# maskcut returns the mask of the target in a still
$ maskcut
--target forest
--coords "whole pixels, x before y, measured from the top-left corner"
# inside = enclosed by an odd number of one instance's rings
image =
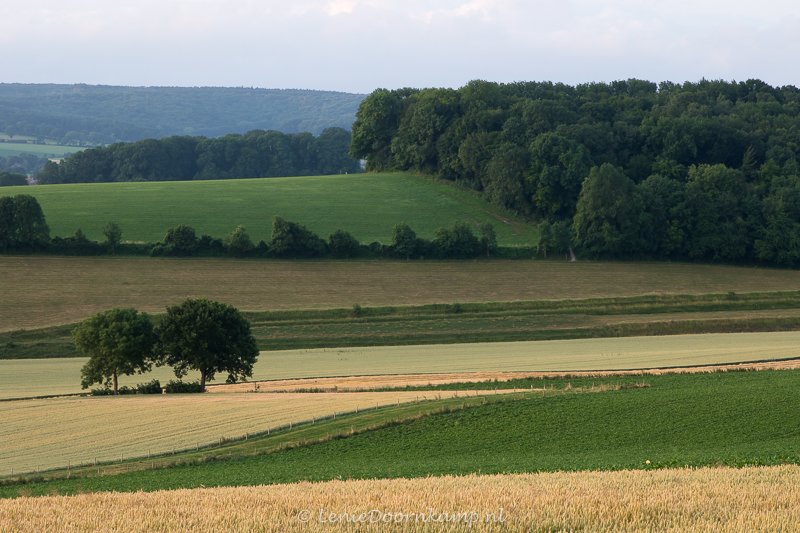
[[[254,130],[243,135],[233,134],[215,138],[177,136],[160,139],[150,139],[129,143],[118,143],[105,147],[92,148],[73,154],[59,163],[48,162],[37,176],[38,182],[44,184],[65,183],[222,179],[335,174],[360,172],[360,163],[348,155],[351,133],[341,128],[327,128],[317,137],[309,133],[287,134],[275,131]]]
[[[486,199],[542,223],[541,254],[572,253],[585,257],[674,259],[800,265],[800,90],[793,86],[773,87],[759,80],[735,82],[705,80],[683,84],[632,80],[572,86],[548,82],[495,83],[477,80],[457,89],[376,89],[362,102],[353,126],[351,156],[366,159],[368,170],[409,170],[435,175],[481,192]]]
[[[350,128],[358,105],[364,95],[326,91],[265,89],[244,87],[234,88],[212,87],[124,87],[114,86],[0,83],[0,132],[17,136],[30,136],[42,140],[47,139],[66,145],[94,146],[119,142],[179,135],[216,137],[230,133],[243,133],[250,130],[261,129],[295,133],[307,131],[318,134],[328,127]]]

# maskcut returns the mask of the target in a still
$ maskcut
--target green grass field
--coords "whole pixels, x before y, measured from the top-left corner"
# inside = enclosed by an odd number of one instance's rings
[[[357,303],[363,306],[400,306],[438,303],[495,302],[596,298],[662,294],[690,294],[795,291],[800,287],[800,270],[672,263],[517,261],[487,260],[461,261],[276,261],[219,259],[169,259],[110,257],[0,256],[0,332],[74,323],[105,309],[130,306],[154,313],[164,312],[165,307],[189,297],[204,297],[222,301],[247,311],[301,309],[350,308]]]
[[[254,369],[253,380],[264,380],[334,376],[499,371],[558,371],[634,369],[731,363],[800,357],[800,332],[774,332],[610,338],[501,343],[488,343],[291,350],[262,353]],[[0,398],[13,398],[75,393],[80,393],[80,369],[85,361],[82,357],[56,359],[32,359],[0,360]],[[170,370],[159,367],[153,373],[122,378],[120,383],[130,385],[156,378],[170,380]],[[198,377],[190,374],[188,380]]]
[[[71,146],[67,146],[46,144],[35,144],[7,142],[0,142],[0,157],[5,157],[18,155],[29,154],[39,157],[59,158],[69,154],[83,150],[83,148]],[[27,187],[25,190],[28,191]]]
[[[52,185],[31,188],[6,188],[2,194],[28,193],[38,197],[53,236],[68,236],[81,228],[89,238],[103,240],[102,229],[111,220],[121,225],[124,240],[154,242],[162,240],[168,228],[181,224],[191,225],[200,233],[224,238],[238,224],[244,225],[255,241],[270,239],[272,219],[276,216],[302,223],[325,238],[338,229],[344,229],[364,243],[375,241],[389,243],[393,226],[401,222],[409,223],[421,237],[431,238],[437,228],[449,226],[460,220],[475,224],[489,221],[495,226],[499,242],[504,245],[535,245],[538,239],[535,226],[488,204],[473,193],[447,184],[408,174],[361,174],[329,176],[182,182],[149,182]]]
[[[88,473],[89,477],[1,487],[1,495],[64,493],[113,490],[118,491],[154,490],[202,486],[251,485],[310,480],[410,477],[450,474],[656,468],[673,466],[778,464],[800,462],[800,421],[793,401],[800,382],[799,371],[765,371],[647,377],[649,387],[602,392],[582,392],[545,395],[533,393],[423,417],[346,437],[281,451],[251,455],[260,446],[266,451],[270,437],[246,443],[240,452],[235,445],[215,456],[221,460],[168,468],[99,476]]]

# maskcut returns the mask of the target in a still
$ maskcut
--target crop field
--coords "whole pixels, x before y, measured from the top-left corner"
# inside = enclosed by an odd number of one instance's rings
[[[149,312],[163,312],[166,305],[175,304],[188,297],[205,297],[230,303],[243,310],[257,311],[351,307],[357,303],[363,306],[396,306],[463,302],[498,302],[632,296],[647,294],[688,294],[796,291],[800,286],[800,271],[746,267],[661,263],[518,261],[269,261],[218,259],[172,259],[93,257],[1,256],[0,267],[0,332],[73,323],[94,313],[116,307],[132,306]]]
[[[295,423],[339,413],[410,401],[452,396],[457,392],[438,393],[394,392],[319,393],[295,394],[289,393],[189,395],[142,395],[117,397],[61,398],[0,402],[0,472],[6,476],[12,468],[18,472],[84,463],[145,456],[210,444],[222,438],[239,438],[248,433],[263,432],[291,422]]]
[[[127,494],[109,493],[0,500],[0,522],[6,524],[9,532],[79,530],[130,531],[135,523],[135,531],[218,530],[222,523],[230,530],[276,532],[304,529],[336,532],[353,531],[353,524],[333,517],[360,516],[389,517],[409,513],[392,530],[425,527],[425,532],[453,531],[454,525],[472,531],[548,532],[553,531],[724,531],[737,532],[793,530],[800,521],[800,466],[787,465],[770,467],[678,469],[638,471],[553,473],[455,477],[447,476],[418,479],[336,481],[268,486],[185,490]],[[384,523],[365,520],[360,531],[384,531],[389,527]],[[204,509],[197,513],[176,513],[174,509]],[[431,517],[426,524],[416,517]],[[454,516],[458,522],[446,520],[447,515]]]
[[[27,193],[38,197],[53,235],[69,236],[80,227],[89,238],[103,240],[102,228],[111,220],[121,225],[124,240],[158,242],[163,238],[168,228],[182,224],[192,225],[200,233],[222,238],[239,224],[244,225],[255,241],[270,239],[272,219],[276,216],[304,224],[325,238],[338,229],[344,229],[363,242],[390,242],[393,225],[403,222],[410,224],[421,237],[431,238],[438,228],[452,225],[461,220],[474,224],[490,222],[495,226],[500,244],[534,246],[538,239],[536,227],[487,203],[471,192],[411,174],[393,173],[305,177],[175,182],[148,182],[51,185],[32,188],[8,188],[3,194]]]
[[[255,366],[252,381],[319,377],[401,374],[472,372],[615,370],[718,364],[800,357],[800,332],[785,332],[683,335],[494,343],[369,347],[295,350],[263,352]],[[80,393],[80,369],[87,359],[81,358],[0,360],[0,399],[75,393]],[[172,377],[169,368],[158,368],[149,374],[121,377],[120,385],[131,385],[157,378],[164,382]],[[197,379],[191,372],[186,379]]]
[[[793,401],[800,382],[800,371],[775,371],[653,375],[635,378],[588,379],[581,381],[590,387],[568,387],[508,394],[472,395],[390,407],[326,421],[274,435],[257,437],[205,452],[190,452],[198,461],[179,463],[181,454],[169,457],[174,461],[149,468],[149,461],[131,470],[90,469],[68,476],[66,471],[47,479],[0,486],[0,496],[105,491],[133,491],[347,479],[388,478],[551,471],[642,469],[716,465],[743,466],[800,463],[800,421]],[[319,435],[337,435],[320,441],[296,439],[300,446],[275,447],[273,441],[312,430]],[[360,418],[382,416],[395,422],[361,431]],[[451,410],[430,411],[426,416],[413,416],[412,410],[450,403]],[[390,418],[390,411],[405,410],[406,418]]]
[[[56,158],[83,150],[83,148],[71,146],[44,144],[17,143],[11,142],[0,142],[0,157],[5,157],[24,154],[31,154],[40,157],[47,157]],[[27,192],[29,188],[23,189]]]

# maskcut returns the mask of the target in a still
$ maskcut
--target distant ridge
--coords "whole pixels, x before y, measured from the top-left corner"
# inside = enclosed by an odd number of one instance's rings
[[[306,131],[318,134],[327,127],[342,127],[350,130],[358,106],[365,95],[317,90],[204,87],[132,87],[76,84],[32,84],[0,83],[0,133],[52,140],[65,144],[102,144],[178,135],[218,136],[230,133],[242,133],[255,129],[270,129],[290,133]]]

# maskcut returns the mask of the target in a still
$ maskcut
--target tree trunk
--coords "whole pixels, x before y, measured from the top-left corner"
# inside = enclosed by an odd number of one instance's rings
[[[113,386],[114,394],[117,395],[118,393],[118,377],[116,369],[113,373]]]
[[[203,392],[205,392],[206,376],[206,372],[205,370],[201,370],[201,379],[200,384],[202,393]]]
[[[570,262],[576,262],[577,260],[577,259],[571,246],[570,245],[569,250]]]

